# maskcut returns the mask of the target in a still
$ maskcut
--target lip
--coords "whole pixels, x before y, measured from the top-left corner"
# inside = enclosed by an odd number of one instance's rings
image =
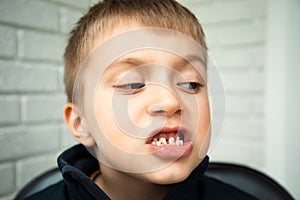
[[[189,155],[193,147],[192,143],[190,142],[185,142],[183,146],[168,145],[162,146],[157,146],[150,144],[146,144],[150,152],[157,156],[161,158],[168,159],[177,159],[181,157],[185,157]]]
[[[170,127],[164,127],[154,130],[149,136],[146,141],[146,145],[148,149],[148,151],[161,158],[168,159],[177,159],[181,157],[185,157],[189,155],[191,151],[193,146],[192,143],[192,135],[191,133],[186,127],[182,126],[176,126],[172,127],[168,126]],[[184,143],[182,146],[172,145],[168,145],[158,146],[151,144],[151,141],[155,135],[156,135],[163,132],[176,132],[178,133],[179,131],[183,134],[184,138]]]

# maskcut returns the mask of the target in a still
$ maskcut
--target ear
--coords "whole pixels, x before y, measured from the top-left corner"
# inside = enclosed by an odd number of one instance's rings
[[[77,141],[87,147],[90,147],[94,145],[95,143],[95,141],[91,134],[88,130],[84,121],[86,121],[82,118],[81,118],[79,114],[76,110],[76,108],[74,104],[69,102],[65,104],[64,109],[64,121],[68,128],[70,132]]]

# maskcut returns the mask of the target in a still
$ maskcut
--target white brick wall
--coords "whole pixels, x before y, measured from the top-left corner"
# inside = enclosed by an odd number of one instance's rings
[[[0,25],[0,46],[1,46],[0,50],[0,54],[2,57],[6,57],[11,58],[9,57],[14,57],[16,53],[16,49],[17,37],[16,31],[15,29],[8,26],[6,26]]]
[[[0,134],[0,180],[5,180],[0,182],[0,200],[12,199],[18,189],[36,175],[56,164],[56,156],[64,148],[74,143],[62,121],[62,106],[65,101],[62,80],[63,73],[62,55],[66,40],[66,34],[85,9],[96,0],[0,0],[0,7]],[[263,167],[263,118],[262,103],[264,96],[264,90],[263,86],[264,76],[265,26],[266,5],[264,0],[181,0],[181,2],[195,12],[203,25],[206,33],[211,57],[221,73],[225,87],[227,99],[226,107],[227,111],[224,133],[218,144],[212,153],[212,160],[221,160],[245,163],[259,168]]]
[[[73,25],[92,2],[91,0],[0,0],[0,7],[0,113],[0,200],[12,199],[18,190],[32,178],[42,172],[56,165],[56,159],[59,152],[75,142],[67,131],[62,121],[63,105],[66,100],[62,81],[63,73],[63,53],[68,33]]]

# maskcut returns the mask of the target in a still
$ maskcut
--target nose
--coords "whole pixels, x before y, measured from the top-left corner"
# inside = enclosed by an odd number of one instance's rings
[[[153,93],[150,98],[152,100],[150,104],[148,109],[148,113],[153,116],[158,115],[165,115],[166,117],[170,117],[176,114],[180,114],[181,112],[181,107],[179,99],[173,91],[167,88],[165,88],[161,86],[156,86],[153,92]]]

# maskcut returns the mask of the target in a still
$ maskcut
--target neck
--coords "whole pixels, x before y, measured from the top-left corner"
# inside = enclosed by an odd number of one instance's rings
[[[105,166],[100,163],[101,174],[95,179],[95,183],[113,200],[134,199],[144,200],[163,199],[170,190],[172,189],[170,185],[160,185],[148,182],[138,178],[138,176],[133,176],[129,174],[112,169]]]

